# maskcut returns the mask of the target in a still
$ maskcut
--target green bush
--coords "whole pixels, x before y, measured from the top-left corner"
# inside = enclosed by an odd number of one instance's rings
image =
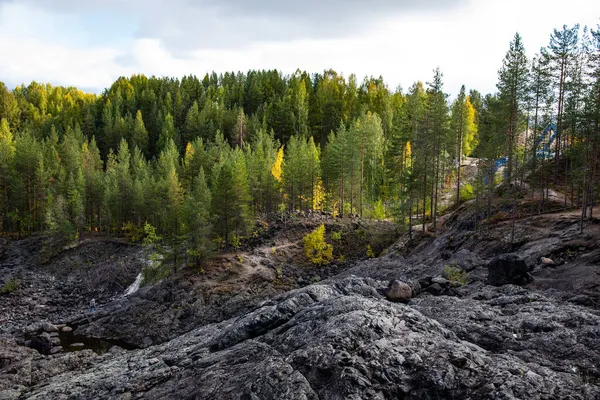
[[[367,247],[366,254],[368,258],[374,258],[375,256],[375,254],[371,247],[371,245],[367,245]]]
[[[144,239],[145,231],[144,227],[139,228],[131,222],[128,222],[123,225],[121,229],[126,238],[133,242],[140,242]]]
[[[337,241],[341,240],[342,234],[342,232],[340,231],[332,231],[330,235],[331,239]]]
[[[468,282],[468,273],[463,270],[455,266],[447,265],[444,269],[444,275],[446,275],[449,281],[455,285],[460,286],[465,286]]]
[[[468,183],[460,187],[460,200],[462,201],[466,201],[471,199],[475,197],[474,193],[474,189],[472,185]]]
[[[314,264],[327,265],[333,258],[333,246],[325,242],[325,228],[323,223],[317,228],[303,237],[304,249],[307,258]]]
[[[17,290],[20,286],[20,280],[17,279],[13,277],[13,278],[8,279],[0,289],[0,293],[3,294],[8,294],[13,292]]]
[[[374,205],[372,216],[372,219],[380,220],[384,220],[386,218],[386,214],[385,207],[382,200],[380,198]]]
[[[242,237],[236,234],[234,234],[231,238],[229,243],[234,249],[238,249],[241,247],[242,241]]]

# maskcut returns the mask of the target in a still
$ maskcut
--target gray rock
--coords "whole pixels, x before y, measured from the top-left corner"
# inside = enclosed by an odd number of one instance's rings
[[[488,265],[488,274],[487,283],[491,285],[498,286],[509,284],[513,284],[522,285],[531,282],[533,279],[527,271],[527,266],[524,260],[517,255],[512,253],[505,254],[502,254],[494,258]]]
[[[391,280],[388,285],[386,293],[387,300],[403,302],[409,301],[412,297],[413,290],[409,284],[396,280]]]
[[[61,330],[61,331],[66,333],[74,331],[73,330],[72,328],[68,326],[64,326]]]
[[[45,332],[50,333],[54,332],[58,332],[58,328],[54,325],[48,322],[43,322],[42,324],[42,328],[44,331]]]
[[[425,292],[435,295],[441,295],[444,293],[445,289],[438,283],[433,283],[425,288]]]
[[[49,335],[45,332],[40,335],[32,337],[30,341],[29,347],[33,349],[37,350],[41,353],[48,354],[52,346]]]
[[[58,332],[58,328],[54,325],[49,322],[42,322],[42,329],[46,332],[50,333],[54,332]]]
[[[540,260],[543,265],[554,265],[555,263],[552,259],[545,257],[541,257],[541,259]]]
[[[600,388],[592,382],[598,367],[600,317],[574,306],[557,306],[540,296],[524,303],[528,292],[510,285],[499,288],[485,286],[476,296],[487,300],[443,296],[415,298],[409,305],[384,301],[377,291],[381,283],[368,278],[349,277],[292,291],[271,300],[244,316],[197,328],[166,342],[142,350],[113,352],[94,358],[85,354],[75,359],[72,353],[64,353],[35,367],[37,385],[27,387],[21,397],[38,400],[50,398],[99,399],[126,398],[133,393],[139,398],[254,399],[376,399],[406,398],[411,399],[474,398],[480,399],[521,398],[533,399],[599,398]],[[555,345],[548,346],[547,335]]]
[[[414,297],[418,296],[421,292],[422,289],[421,288],[420,282],[417,280],[412,280],[409,284],[411,288],[412,292],[412,297]]]

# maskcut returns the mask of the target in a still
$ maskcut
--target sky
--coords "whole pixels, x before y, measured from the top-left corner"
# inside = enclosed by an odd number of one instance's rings
[[[34,81],[78,87],[82,90],[99,93],[118,77],[136,74],[179,77],[192,74],[203,77],[206,72],[245,71],[252,69],[276,69],[288,75],[299,69],[313,74],[331,68],[347,77],[354,72],[360,81],[366,76],[382,76],[391,89],[401,86],[406,90],[416,81],[428,82],[438,66],[444,75],[444,90],[451,95],[457,93],[461,85],[487,93],[494,92],[498,69],[516,31],[521,34],[527,52],[531,56],[547,45],[553,29],[577,23],[595,28],[600,24],[600,0],[334,0],[25,0],[0,0],[0,80],[10,87]]]

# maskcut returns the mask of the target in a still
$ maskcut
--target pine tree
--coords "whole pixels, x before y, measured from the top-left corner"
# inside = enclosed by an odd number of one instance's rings
[[[499,97],[503,104],[507,141],[507,164],[506,181],[510,185],[514,176],[515,156],[516,152],[515,148],[520,128],[523,122],[523,112],[525,108],[524,104],[526,99],[528,79],[528,63],[527,59],[520,35],[517,32],[503,61],[503,65],[499,72],[499,80],[497,85],[499,92]]]
[[[475,111],[469,99],[466,95],[464,85],[463,85],[457,98],[454,102],[452,108],[451,128],[453,135],[451,149],[455,149],[455,159],[457,174],[457,183],[456,204],[460,203],[460,195],[461,171],[460,166],[463,155],[469,155],[476,144],[475,141],[476,132],[475,119]]]
[[[437,209],[441,179],[445,169],[443,155],[443,144],[448,133],[448,113],[447,96],[443,91],[443,75],[439,68],[435,68],[432,82],[428,83],[427,98],[426,127],[426,131],[429,143],[427,151],[427,158],[431,160],[433,169],[431,172],[431,189],[429,197],[430,205],[430,215],[433,220],[433,227],[435,228],[437,221]],[[423,231],[425,231],[426,205],[426,198],[428,189],[427,182],[427,169],[425,169],[423,194]]]
[[[5,117],[0,120],[0,164],[2,192],[2,201],[0,204],[0,231],[3,231],[7,225],[8,221],[8,207],[9,201],[8,194],[10,170],[15,154],[15,144],[12,132],[11,132],[8,121]]]
[[[132,148],[136,147],[140,149],[144,154],[148,156],[148,143],[149,139],[148,137],[148,133],[145,127],[141,111],[137,110],[136,116],[132,133]]]
[[[551,69],[556,71],[554,77],[557,94],[557,112],[556,116],[557,120],[556,149],[555,160],[556,164],[555,175],[559,165],[566,139],[563,134],[563,118],[565,97],[569,68],[574,57],[578,42],[578,37],[579,25],[577,24],[570,28],[563,24],[562,30],[555,29],[550,38],[550,42],[548,48],[549,57],[552,65]]]
[[[103,163],[100,157],[100,152],[93,137],[90,142],[85,141],[82,145],[82,166],[85,183],[85,213],[87,222],[90,229],[98,228],[101,224],[101,213],[103,186]]]
[[[247,135],[248,131],[247,126],[247,119],[244,113],[243,109],[240,108],[237,116],[235,124],[233,128],[234,136],[235,140],[235,144],[241,148],[243,148]]]
[[[223,239],[226,246],[232,243],[236,245],[240,238],[246,234],[250,227],[251,217],[249,206],[251,199],[249,191],[249,185],[244,156],[240,149],[236,149],[223,159],[213,168],[211,213],[213,216],[215,232]]]
[[[282,157],[276,167],[278,154],[277,150],[280,146],[278,141],[274,140],[273,136],[267,134],[261,130],[255,138],[251,147],[246,147],[247,168],[251,191],[254,204],[254,211],[269,214],[277,208],[279,201],[279,182],[273,174],[275,168],[275,175],[279,173],[279,180],[281,180],[281,166],[283,159]]]
[[[21,122],[21,111],[13,93],[10,92],[3,82],[0,82],[0,119],[6,119],[10,129],[15,132],[20,128]]]
[[[184,230],[187,235],[187,254],[191,255],[197,260],[201,260],[210,255],[213,249],[212,234],[212,227],[210,211],[211,207],[211,194],[205,178],[204,170],[201,168],[199,173],[193,181],[191,189],[185,199],[183,206],[183,210]]]
[[[171,140],[175,143],[177,149],[179,148],[178,143],[179,139],[174,123],[173,118],[169,112],[166,116],[162,125],[162,129],[157,146],[159,151],[161,151],[165,149]]]

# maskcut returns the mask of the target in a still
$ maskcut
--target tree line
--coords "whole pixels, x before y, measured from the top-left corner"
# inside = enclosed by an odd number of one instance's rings
[[[577,25],[554,30],[548,46],[528,60],[521,37],[516,33],[498,72],[497,93],[485,95],[463,86],[451,103],[443,88],[443,74],[436,68],[429,83],[416,82],[405,92],[400,88],[391,91],[381,78],[366,78],[359,84],[354,74],[346,78],[332,70],[310,75],[302,71],[286,76],[275,70],[243,73],[207,74],[202,80],[190,75],[180,79],[136,76],[120,78],[100,95],[86,94],[79,90],[34,82],[9,90],[0,82],[0,231],[28,234],[47,230],[77,235],[85,230],[114,234],[140,230],[149,223],[160,234],[199,257],[217,245],[237,245],[255,234],[255,218],[287,210],[323,210],[338,215],[358,214],[369,218],[394,218],[411,230],[415,224],[437,223],[437,217],[443,210],[442,196],[455,186],[454,204],[475,195],[478,205],[490,201],[495,185],[497,160],[505,156],[504,183],[509,187],[529,182],[539,193],[538,212],[547,204],[550,184],[560,188],[570,196],[570,205],[582,207],[582,219],[592,216],[594,200],[598,198],[598,166],[600,127],[600,29],[582,29]],[[479,159],[479,173],[475,180],[467,185],[461,175],[460,160],[469,155]],[[540,154],[542,130],[551,122],[557,126],[554,147]],[[488,207],[480,222],[491,217]]]

